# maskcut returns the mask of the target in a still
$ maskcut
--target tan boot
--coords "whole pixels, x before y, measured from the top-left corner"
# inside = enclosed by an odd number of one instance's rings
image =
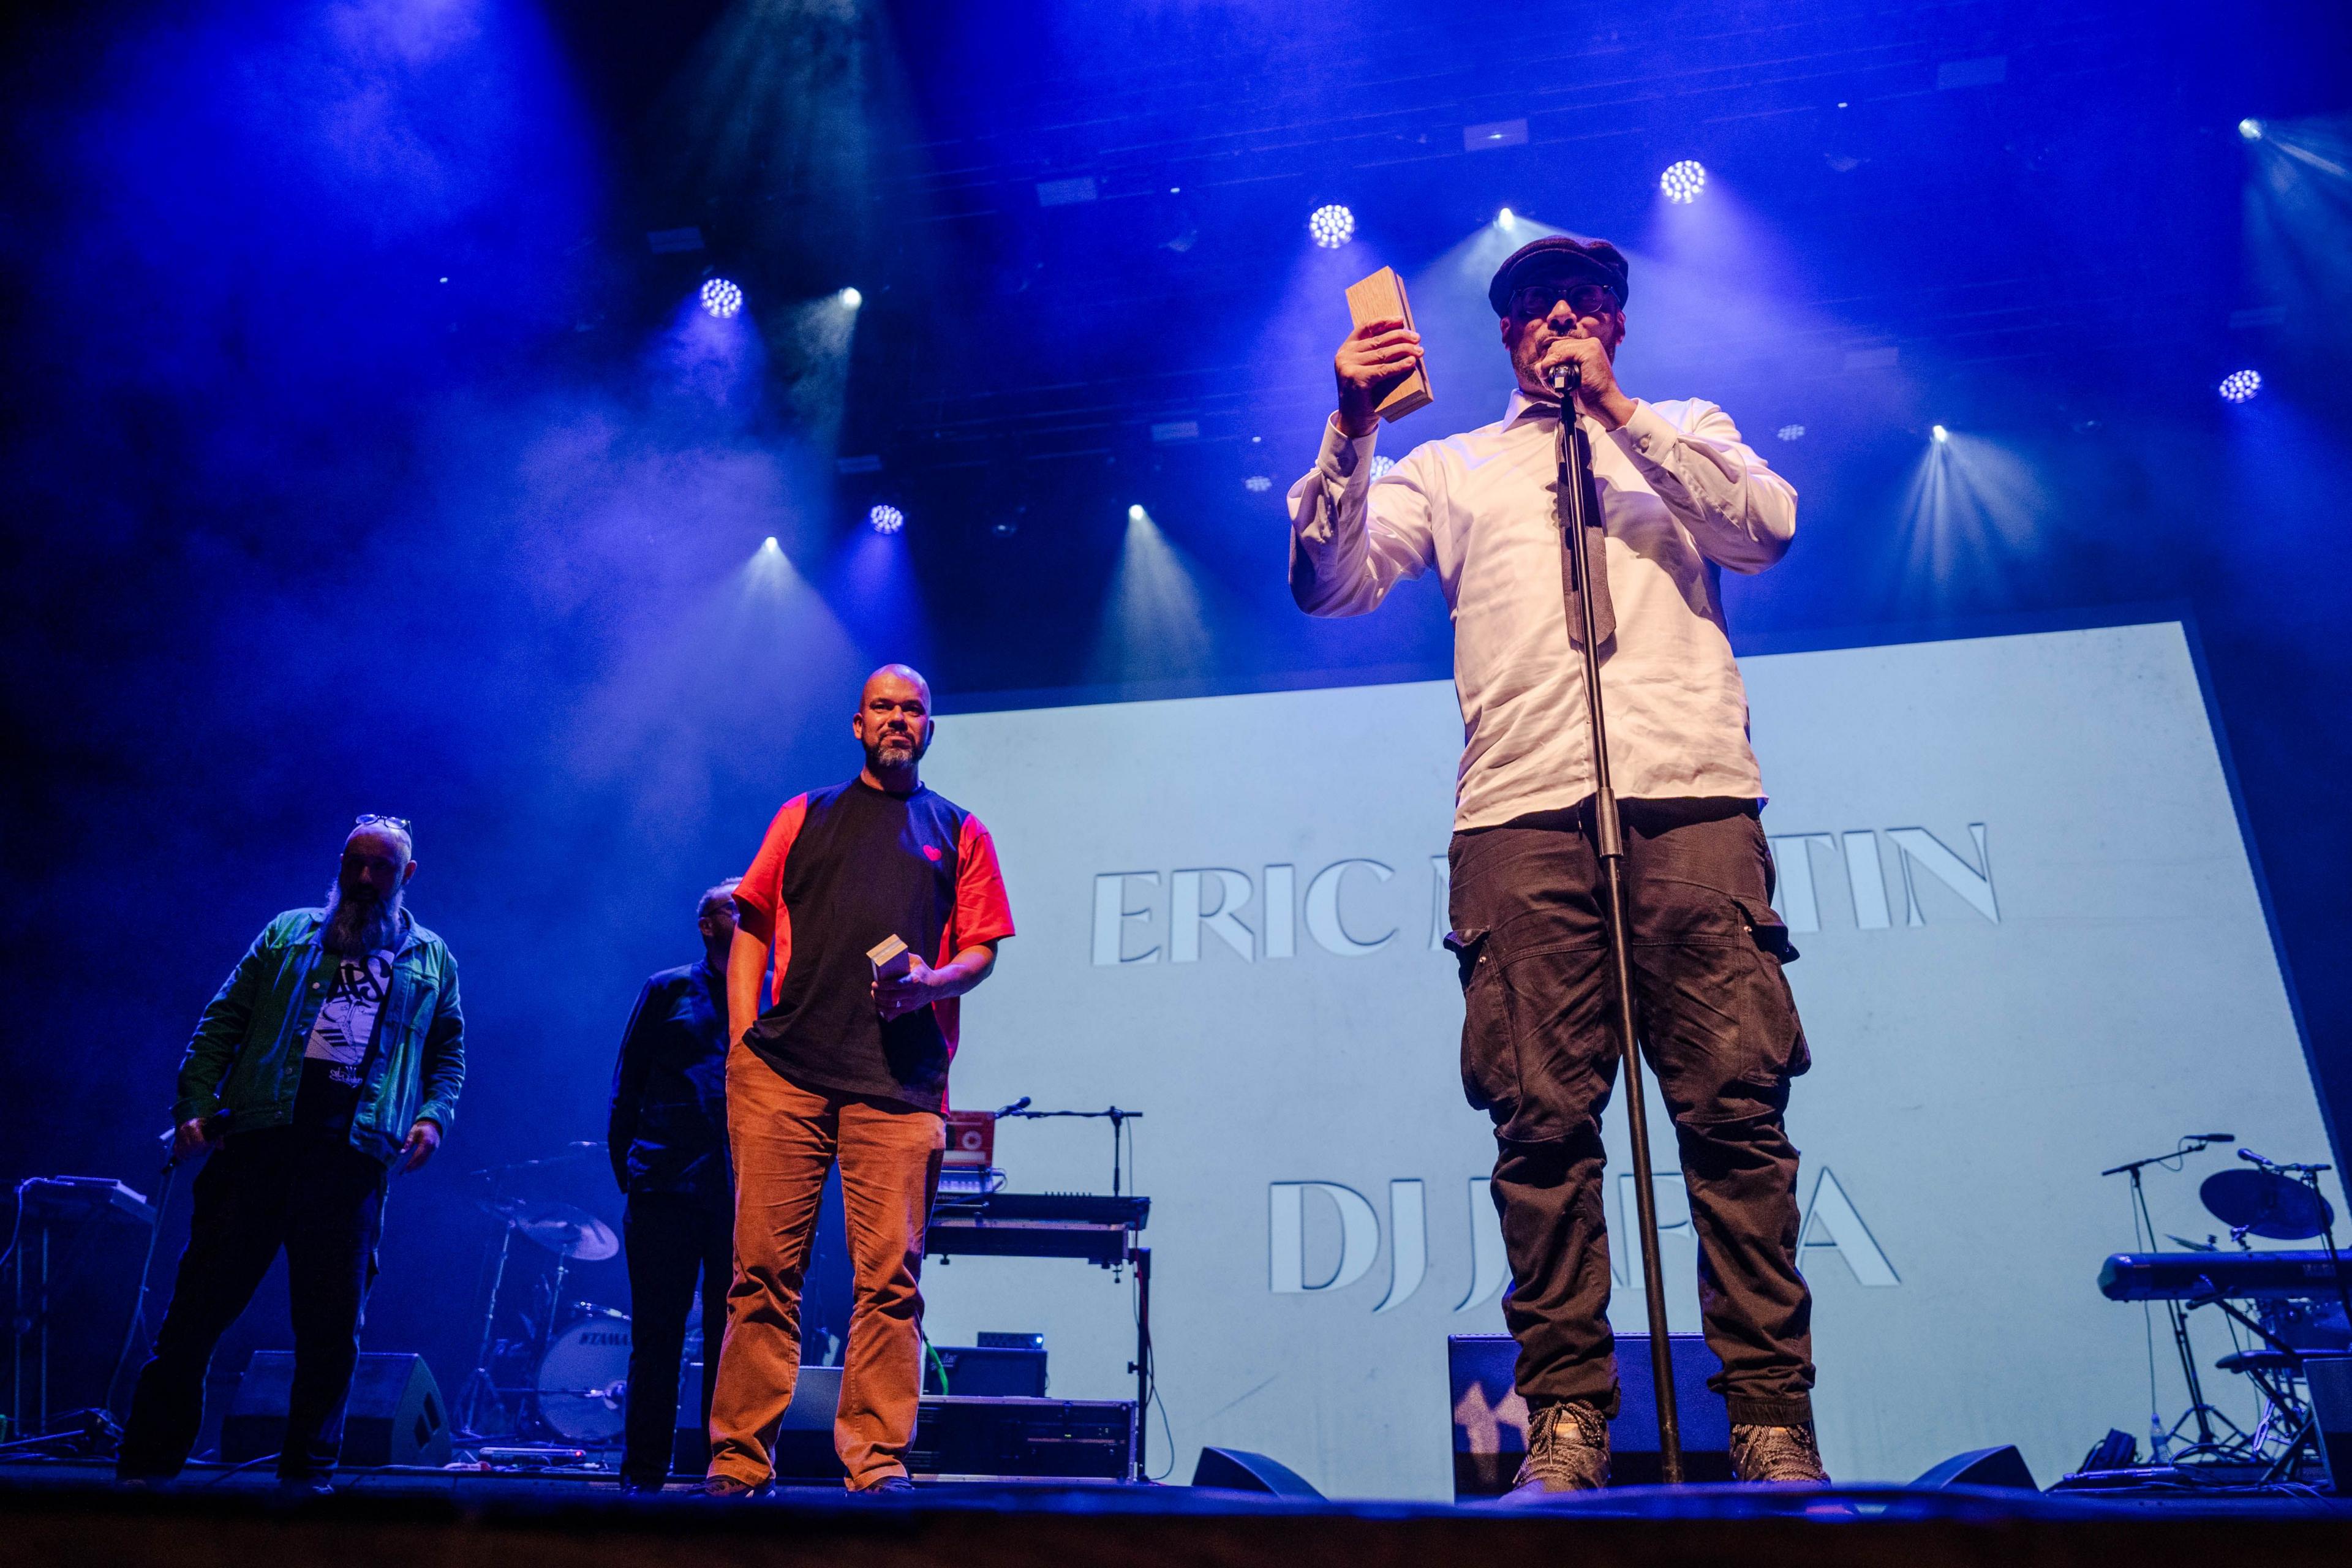
[[[1733,1425],[1729,1447],[1736,1479],[1744,1482],[1764,1482],[1828,1484],[1830,1479],[1823,1467],[1812,1426],[1809,1423],[1799,1426]]]
[[[1593,1405],[1570,1400],[1536,1409],[1529,1421],[1528,1451],[1514,1480],[1514,1489],[1535,1487],[1548,1492],[1601,1489],[1607,1485],[1610,1470],[1610,1437],[1607,1421]]]

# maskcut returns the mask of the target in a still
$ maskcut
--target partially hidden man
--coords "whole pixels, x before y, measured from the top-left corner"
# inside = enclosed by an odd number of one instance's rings
[[[709,1494],[741,1497],[771,1481],[774,1434],[795,1388],[801,1347],[800,1301],[825,1177],[839,1164],[854,1294],[834,1436],[853,1491],[904,1490],[920,1393],[920,1268],[928,1214],[944,1150],[947,1079],[958,1036],[958,998],[985,980],[1013,924],[992,842],[978,819],[920,784],[919,765],[934,733],[929,689],[919,673],[894,664],[867,679],[850,731],[864,751],[864,768],[848,783],[794,797],[781,808],[735,894],[739,925],[729,964],[728,1120],[736,1175],[735,1270],[710,1417]],[[901,969],[868,956],[893,937],[909,949]],[[761,990],[772,956],[773,984],[762,1010]]]
[[[704,891],[695,911],[705,956],[698,963],[659,972],[646,982],[628,1023],[616,1061],[605,1142],[625,1200],[624,1233],[633,1316],[620,1485],[627,1492],[658,1491],[668,1477],[675,1438],[679,1380],[689,1315],[698,1295],[705,1361],[697,1425],[707,1428],[711,1388],[710,1370],[723,1338],[732,1268],[733,1194],[726,1128],[727,969],[735,932],[734,879]]]
[[[286,1254],[295,1347],[288,1423],[277,1473],[289,1489],[330,1491],[356,1357],[362,1303],[374,1277],[388,1173],[417,1170],[436,1152],[451,1123],[466,1070],[457,966],[446,945],[404,910],[404,889],[417,869],[408,822],[370,814],[349,835],[324,906],[281,913],[261,931],[204,1013],[182,1062],[173,1116],[175,1158],[211,1154],[194,1181],[192,1232],[152,1354],[138,1379],[117,1462],[124,1482],[165,1481],[182,1470],[201,1426],[205,1375],[218,1341],[245,1309],[278,1252]]]
[[[1795,533],[1795,497],[1713,403],[1637,401],[1618,386],[1612,363],[1625,333],[1629,266],[1612,245],[1550,236],[1507,258],[1488,289],[1517,385],[1496,423],[1417,447],[1373,481],[1377,399],[1422,357],[1419,338],[1399,321],[1364,322],[1337,352],[1338,405],[1313,469],[1290,489],[1292,594],[1309,614],[1343,616],[1373,610],[1399,580],[1434,569],[1454,617],[1454,678],[1465,731],[1450,857],[1452,938],[1466,1003],[1461,1064],[1467,1098],[1493,1117],[1498,1146],[1492,1183],[1514,1283],[1504,1313],[1519,1348],[1515,1379],[1532,1413],[1519,1485],[1554,1490],[1604,1486],[1619,1390],[1611,1330],[1600,1119],[1615,1081],[1614,998],[1591,811],[1594,774],[1556,499],[1554,367],[1575,370],[1571,409],[1588,435],[1605,541],[1591,584],[1614,785],[1621,792],[1636,1020],[1675,1128],[1699,1250],[1699,1300],[1731,1420],[1734,1472],[1743,1480],[1825,1481],[1812,1426],[1810,1292],[1796,1268],[1798,1154],[1782,1126],[1790,1082],[1811,1061],[1781,964],[1796,956],[1771,903],[1773,868],[1759,815],[1764,793],[1720,602],[1719,570],[1757,573],[1780,560]]]

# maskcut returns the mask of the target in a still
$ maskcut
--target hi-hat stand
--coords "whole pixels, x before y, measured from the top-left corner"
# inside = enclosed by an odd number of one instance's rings
[[[1684,1474],[1641,1060],[1632,984],[1622,826],[1610,770],[1587,529],[1598,525],[1591,514],[1591,450],[1575,408],[1576,369],[1566,365],[1555,373],[1555,389],[1561,395],[1556,436],[1559,512],[1577,595],[1589,736],[1594,772],[1593,831],[1604,885],[1611,957],[1617,1000],[1617,1026],[1624,1079],[1658,1431],[1661,1481],[1680,1485]]]

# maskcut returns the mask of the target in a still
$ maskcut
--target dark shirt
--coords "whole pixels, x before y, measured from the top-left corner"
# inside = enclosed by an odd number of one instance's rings
[[[707,962],[657,973],[646,982],[619,1049],[608,1122],[607,1144],[616,1180],[627,1196],[655,1195],[684,1199],[704,1207],[729,1208],[732,1202],[726,1113],[726,1014],[723,974]]]
[[[774,975],[769,1006],[745,1035],[746,1045],[782,1075],[808,1089],[883,1099],[933,1111],[944,1110],[948,1070],[958,1039],[958,1003],[950,998],[885,1024],[873,1005],[870,949],[894,934],[929,964],[942,965],[962,950],[1011,936],[1013,928],[992,841],[977,818],[926,787],[902,797],[856,781],[796,797],[781,809],[736,893],[740,927],[756,939],[772,941]]]

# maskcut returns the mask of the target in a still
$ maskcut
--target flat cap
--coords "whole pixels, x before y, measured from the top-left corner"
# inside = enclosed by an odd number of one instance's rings
[[[1628,263],[1616,247],[1604,240],[1581,241],[1563,235],[1540,237],[1515,251],[1496,272],[1488,290],[1489,301],[1498,317],[1510,314],[1510,297],[1520,285],[1567,276],[1584,276],[1611,289],[1622,306],[1628,298]]]

